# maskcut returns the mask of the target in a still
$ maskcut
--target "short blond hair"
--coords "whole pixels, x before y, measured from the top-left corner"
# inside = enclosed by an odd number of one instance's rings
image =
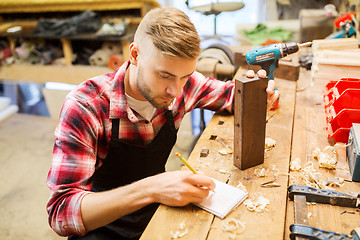
[[[198,57],[200,53],[200,39],[194,26],[186,14],[179,10],[174,8],[164,7],[166,8],[156,8],[148,12],[144,17],[135,33],[134,41],[139,44],[143,40],[141,39],[150,37],[155,47],[163,54],[171,56],[192,59]]]

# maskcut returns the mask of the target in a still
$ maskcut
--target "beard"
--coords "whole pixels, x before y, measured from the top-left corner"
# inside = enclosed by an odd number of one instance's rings
[[[136,83],[137,87],[141,94],[145,97],[147,101],[151,103],[152,106],[158,109],[167,109],[173,101],[174,97],[172,96],[167,95],[163,96],[154,96],[153,92],[148,84],[145,83],[144,79],[144,75],[141,67],[139,64],[138,69],[138,71],[136,79]],[[171,98],[171,100],[165,100],[162,98],[167,98],[167,99]]]

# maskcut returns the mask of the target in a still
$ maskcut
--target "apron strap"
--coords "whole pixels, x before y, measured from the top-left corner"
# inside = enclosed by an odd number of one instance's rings
[[[119,135],[119,123],[120,119],[116,118],[118,119],[112,119],[112,124],[111,139],[116,140],[118,139]]]

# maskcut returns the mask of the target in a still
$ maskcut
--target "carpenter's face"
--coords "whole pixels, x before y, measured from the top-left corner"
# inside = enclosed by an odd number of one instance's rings
[[[196,58],[192,59],[188,59],[177,57],[168,56],[163,54],[152,45],[151,52],[145,56],[140,53],[140,60],[137,67],[136,84],[142,95],[156,108],[165,109],[169,106],[175,97],[179,95],[189,77],[194,71],[196,63]]]

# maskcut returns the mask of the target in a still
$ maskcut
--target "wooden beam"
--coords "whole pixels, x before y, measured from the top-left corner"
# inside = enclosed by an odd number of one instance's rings
[[[111,72],[113,71],[107,67],[92,66],[78,65],[66,66],[44,65],[29,65],[13,64],[6,66],[0,66],[0,80],[18,81],[35,82],[39,83],[54,82],[59,82],[71,84],[78,84],[92,77]]]
[[[266,120],[267,98],[266,89],[268,81],[267,78],[259,78],[256,74],[255,77],[250,79],[251,78],[244,77],[235,80],[235,97],[234,120],[234,165],[242,170],[264,163],[265,138]]]

